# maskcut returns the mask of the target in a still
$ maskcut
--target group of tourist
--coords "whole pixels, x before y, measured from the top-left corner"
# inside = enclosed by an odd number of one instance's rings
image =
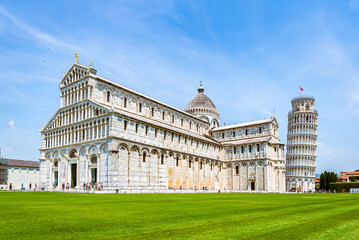
[[[84,183],[83,185],[83,189],[84,193],[86,191],[90,191],[91,189],[96,190],[103,190],[103,186],[102,184],[98,185],[97,183],[92,184],[92,187],[90,183]]]
[[[203,186],[202,189],[203,191],[207,190],[205,191],[209,190],[206,186]],[[195,192],[196,191],[200,189],[199,187],[198,189],[196,185],[194,188]],[[179,189],[181,192],[182,188],[183,190],[182,185],[180,185]],[[176,190],[176,186],[174,186],[173,190]]]
[[[83,186],[83,191],[90,191],[91,189],[94,190],[103,190],[103,186],[101,183],[100,185],[96,183],[92,184],[92,185],[89,183],[84,183]],[[61,188],[62,192],[66,191],[65,190],[69,191],[71,187],[69,183],[62,183]],[[57,185],[56,183],[53,183],[53,189],[54,191]]]
[[[329,190],[323,189],[317,189],[316,192],[319,193],[337,193],[337,191],[335,190],[331,191],[329,188]],[[345,189],[341,189],[340,193],[341,192],[342,193],[346,193],[347,191]]]
[[[69,191],[70,187],[69,183],[66,184],[66,186],[64,182],[61,186],[63,193],[65,189],[68,191]],[[56,188],[56,184],[54,182],[53,186],[54,190]]]
[[[15,191],[15,188],[12,182],[11,184],[10,182],[9,187],[9,191]],[[25,191],[26,189],[24,185],[24,183],[22,183],[21,186],[20,191]],[[31,191],[33,186],[32,185],[30,182],[29,185],[28,191]],[[35,183],[33,190],[36,191],[37,188],[37,184]]]

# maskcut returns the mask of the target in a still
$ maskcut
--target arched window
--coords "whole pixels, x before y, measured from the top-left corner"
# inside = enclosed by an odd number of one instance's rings
[[[146,126],[145,133],[147,136],[148,132],[148,126]]]
[[[91,160],[90,159],[91,164],[96,164],[97,162],[97,156],[96,155],[92,155]]]
[[[181,125],[183,128],[183,119],[181,119]]]
[[[124,108],[127,108],[127,98],[125,96],[124,101],[124,106],[123,104]]]
[[[146,162],[146,152],[144,152],[143,155],[143,162]]]
[[[248,134],[248,130],[246,128],[245,133],[246,137]]]
[[[257,144],[257,152],[261,151],[260,150],[260,146],[261,145]]]
[[[191,168],[191,161],[189,161],[189,168]]]
[[[162,153],[161,158],[161,165],[165,164],[164,163],[164,155]]]
[[[235,146],[233,149],[234,154],[236,154],[237,150]]]
[[[236,173],[238,176],[239,172],[239,166],[236,166]]]
[[[253,146],[249,145],[249,153],[253,152],[252,151],[252,147]]]
[[[244,153],[244,146],[241,146],[241,153]]]
[[[190,129],[191,129],[192,123],[190,121],[189,128]]]
[[[110,102],[110,91],[107,91],[107,102]]]
[[[225,136],[223,132],[222,134],[222,139],[224,139],[224,135]]]
[[[174,123],[175,119],[174,114],[172,117],[172,123]]]
[[[232,134],[233,136],[234,138],[236,134],[234,130]]]
[[[142,103],[139,103],[139,111],[141,114],[142,110]]]
[[[176,160],[176,165],[178,168],[179,164],[179,157],[177,157]]]
[[[69,156],[70,158],[74,158],[77,156],[75,154],[78,152],[74,149],[70,152]]]
[[[202,170],[202,166],[203,164],[201,160],[200,165],[200,170]]]
[[[162,120],[165,120],[165,112],[163,112],[162,115]]]
[[[58,161],[55,161],[54,163],[54,167],[58,167]]]
[[[258,130],[260,134],[261,132],[262,134],[262,128],[260,126]]]
[[[137,122],[135,126],[136,128],[136,133],[138,133],[138,126]]]
[[[154,115],[154,110],[155,110],[152,106],[151,113],[152,118]]]

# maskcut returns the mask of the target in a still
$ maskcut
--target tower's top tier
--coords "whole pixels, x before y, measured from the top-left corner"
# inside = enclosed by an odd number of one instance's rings
[[[314,110],[314,105],[315,101],[314,97],[310,96],[300,96],[293,98],[291,102],[292,104],[292,112],[316,112],[315,108]]]

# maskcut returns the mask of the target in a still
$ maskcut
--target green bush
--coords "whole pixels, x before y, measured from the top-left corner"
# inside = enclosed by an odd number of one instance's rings
[[[346,192],[349,192],[351,188],[359,188],[359,182],[347,182],[339,183],[341,182],[338,182],[334,183],[330,183],[330,189],[333,193],[334,190],[336,190],[336,192],[341,192],[343,188]]]

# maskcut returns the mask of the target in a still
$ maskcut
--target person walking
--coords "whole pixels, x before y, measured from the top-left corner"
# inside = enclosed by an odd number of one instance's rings
[[[22,182],[21,187],[21,191],[25,190],[24,189],[24,184]]]
[[[12,191],[12,183],[10,183],[9,187],[9,191]]]

